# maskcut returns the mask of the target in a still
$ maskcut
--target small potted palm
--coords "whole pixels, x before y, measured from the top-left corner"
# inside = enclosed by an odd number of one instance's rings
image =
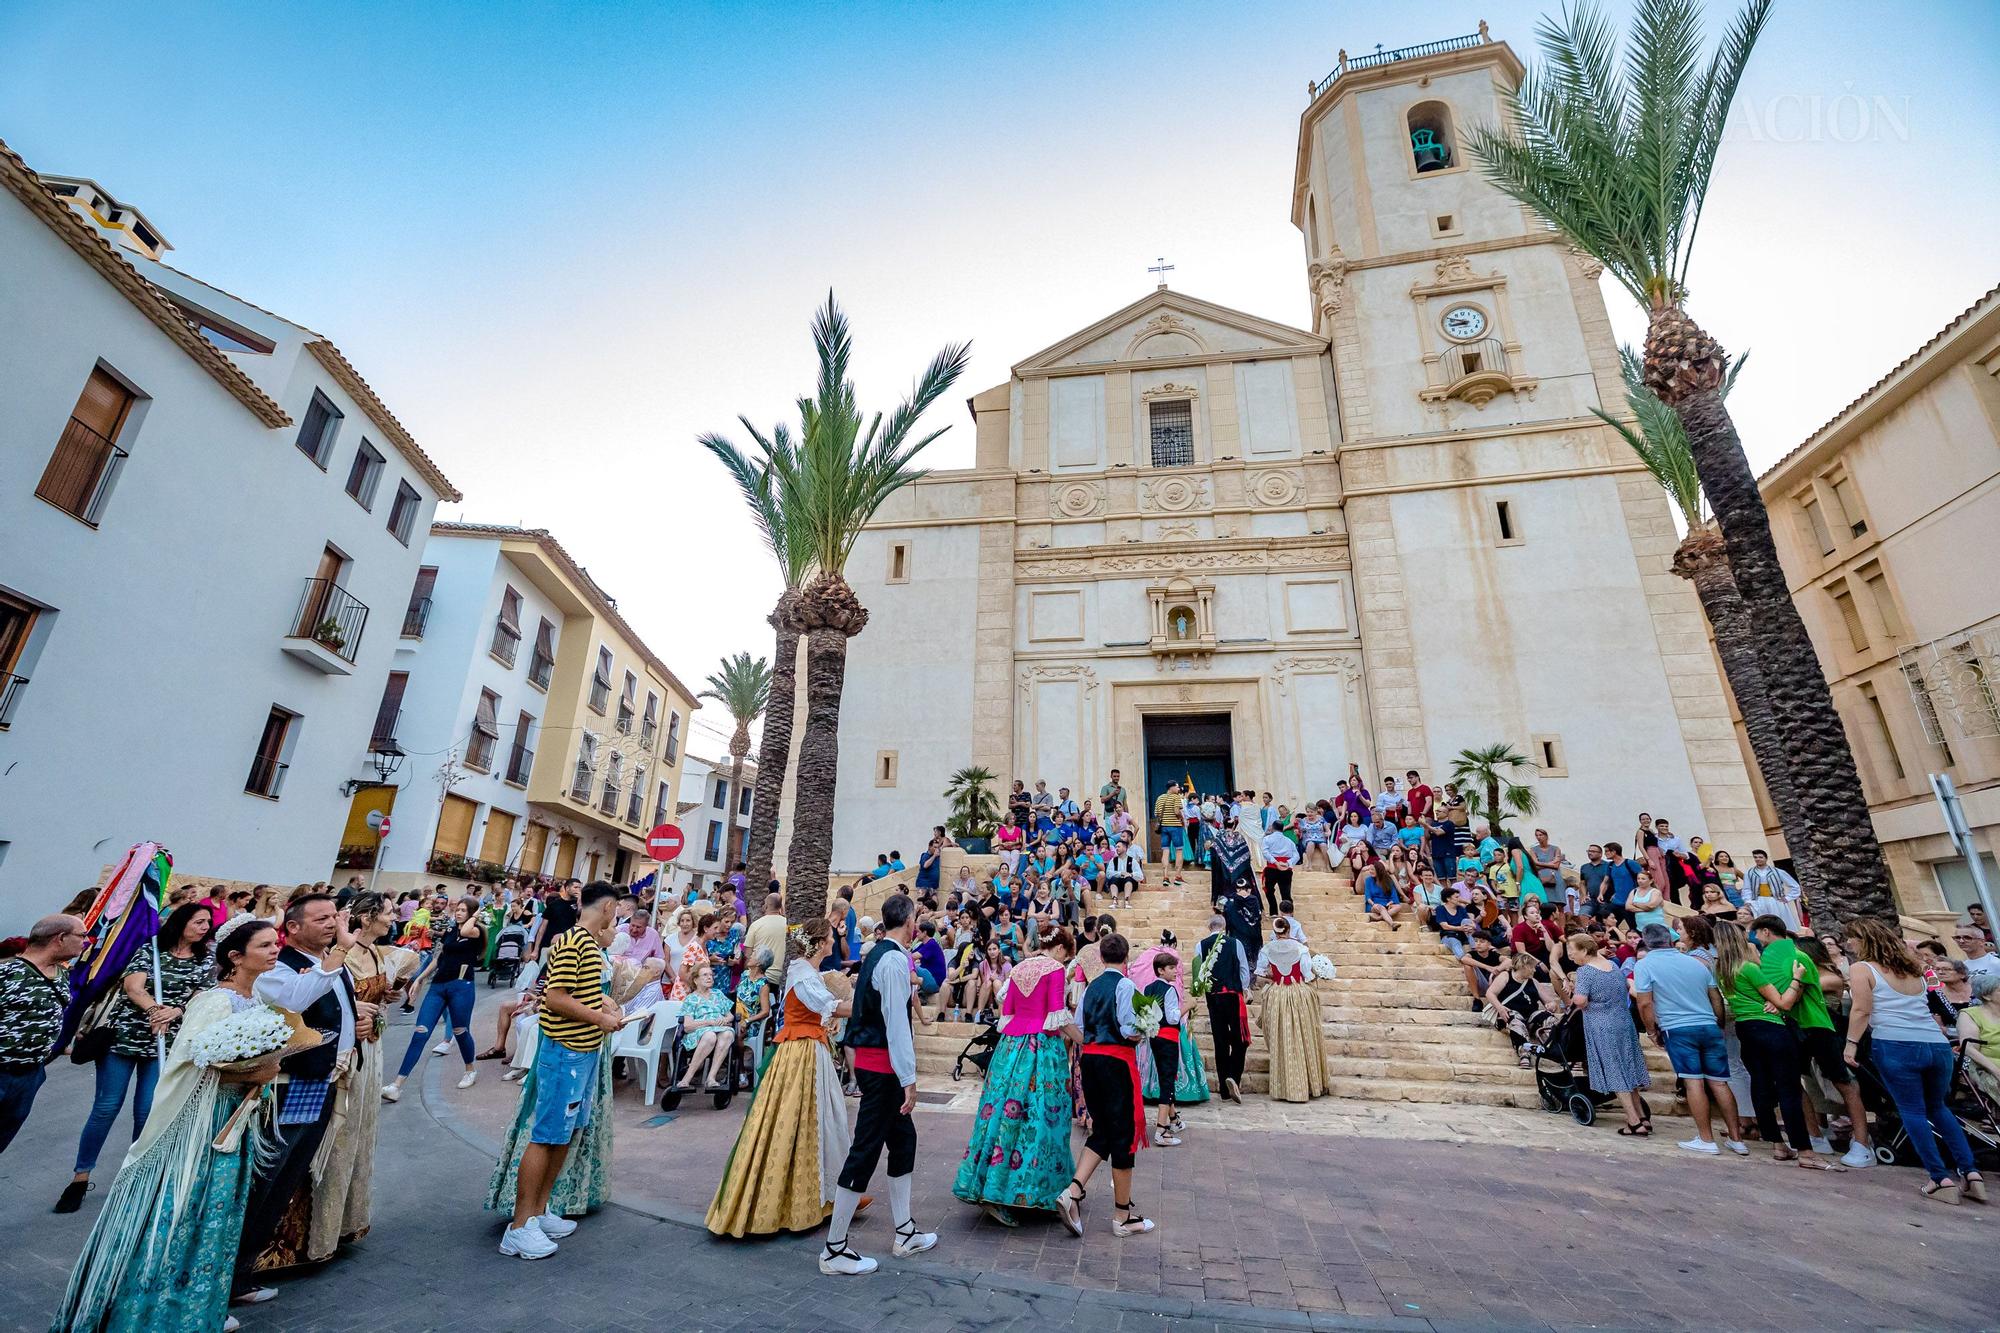
[[[943,795],[949,803],[949,812],[945,824],[947,830],[962,849],[969,854],[988,854],[1000,814],[998,803],[988,785],[996,780],[996,775],[983,767],[969,766],[954,772]]]

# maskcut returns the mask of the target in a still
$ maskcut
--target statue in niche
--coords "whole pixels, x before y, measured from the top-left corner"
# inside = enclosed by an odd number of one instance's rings
[[[1178,608],[1174,614],[1172,621],[1176,639],[1185,640],[1189,637],[1190,623],[1190,618],[1185,608]]]

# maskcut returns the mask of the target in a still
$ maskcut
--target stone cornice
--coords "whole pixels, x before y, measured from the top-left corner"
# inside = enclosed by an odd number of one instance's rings
[[[1015,578],[1016,583],[1139,575],[1147,576],[1222,572],[1340,570],[1350,567],[1345,535],[1330,535],[1298,538],[1243,538],[1206,540],[1184,543],[1137,543],[1016,551]]]

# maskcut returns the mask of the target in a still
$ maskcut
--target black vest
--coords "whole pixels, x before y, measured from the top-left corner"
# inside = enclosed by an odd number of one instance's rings
[[[1120,1025],[1117,1004],[1119,985],[1127,979],[1122,974],[1107,969],[1091,982],[1085,992],[1079,1007],[1079,1027],[1086,1043],[1134,1045],[1134,1040],[1125,1036]]]
[[[307,1026],[329,1034],[328,1039],[319,1046],[284,1059],[280,1066],[283,1071],[300,1080],[323,1080],[331,1077],[338,1058],[338,1037],[342,1022],[341,991],[346,993],[349,1005],[353,1004],[352,982],[346,970],[341,968],[333,989],[302,1011],[301,1017]],[[277,965],[297,971],[308,971],[318,967],[318,961],[296,948],[288,946],[281,949]]]
[[[1162,978],[1157,978],[1144,988],[1144,994],[1160,1001],[1162,1025],[1170,1025],[1168,1016],[1171,1011],[1166,1002],[1166,996],[1177,988],[1172,983]]]
[[[885,938],[866,952],[856,979],[851,1013],[847,1021],[842,1044],[851,1048],[887,1048],[888,1042],[880,992],[876,990],[873,979],[877,967],[885,952],[903,953],[901,946],[894,940]]]
[[[1242,975],[1241,959],[1236,938],[1227,931],[1208,937],[1201,942],[1200,951],[1205,956],[1212,949],[1221,949],[1209,974],[1211,989],[1242,993],[1247,991],[1246,979]]]

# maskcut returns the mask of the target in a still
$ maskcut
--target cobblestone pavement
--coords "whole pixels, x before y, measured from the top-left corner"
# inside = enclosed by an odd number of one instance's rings
[[[1200,1108],[1184,1148],[1142,1153],[1134,1195],[1161,1226],[1152,1236],[1119,1241],[1108,1234],[1109,1178],[1093,1186],[1081,1243],[1048,1221],[1005,1230],[949,1197],[951,1174],[969,1127],[966,1090],[921,1116],[916,1213],[942,1236],[938,1249],[915,1263],[885,1259],[880,1276],[846,1281],[818,1277],[810,1238],[725,1245],[694,1228],[744,1110],[691,1101],[667,1118],[627,1088],[618,1098],[616,1171],[619,1205],[590,1220],[556,1258],[530,1266],[497,1255],[498,1217],[480,1211],[492,1150],[517,1096],[489,1062],[473,1090],[453,1088],[456,1061],[431,1059],[401,1104],[384,1107],[373,1232],[325,1270],[286,1285],[279,1301],[243,1313],[245,1330],[860,1329],[884,1325],[928,1330],[1324,1328],[1992,1328],[1996,1217],[1984,1208],[1943,1209],[1916,1200],[1916,1173],[1895,1168],[1824,1177],[1768,1162],[1696,1159],[1659,1141],[1638,1145],[1543,1116],[1466,1108],[1418,1113],[1348,1106]],[[58,1065],[26,1130],[0,1161],[0,1217],[12,1242],[0,1251],[0,1329],[43,1329],[100,1198],[71,1218],[50,1215],[89,1097],[89,1071]],[[881,1220],[855,1230],[859,1248],[883,1256],[889,1232]],[[1324,1107],[1338,1131],[1299,1132]],[[123,1152],[122,1124],[105,1151],[107,1167]],[[1534,1147],[1503,1146],[1510,1124]]]

